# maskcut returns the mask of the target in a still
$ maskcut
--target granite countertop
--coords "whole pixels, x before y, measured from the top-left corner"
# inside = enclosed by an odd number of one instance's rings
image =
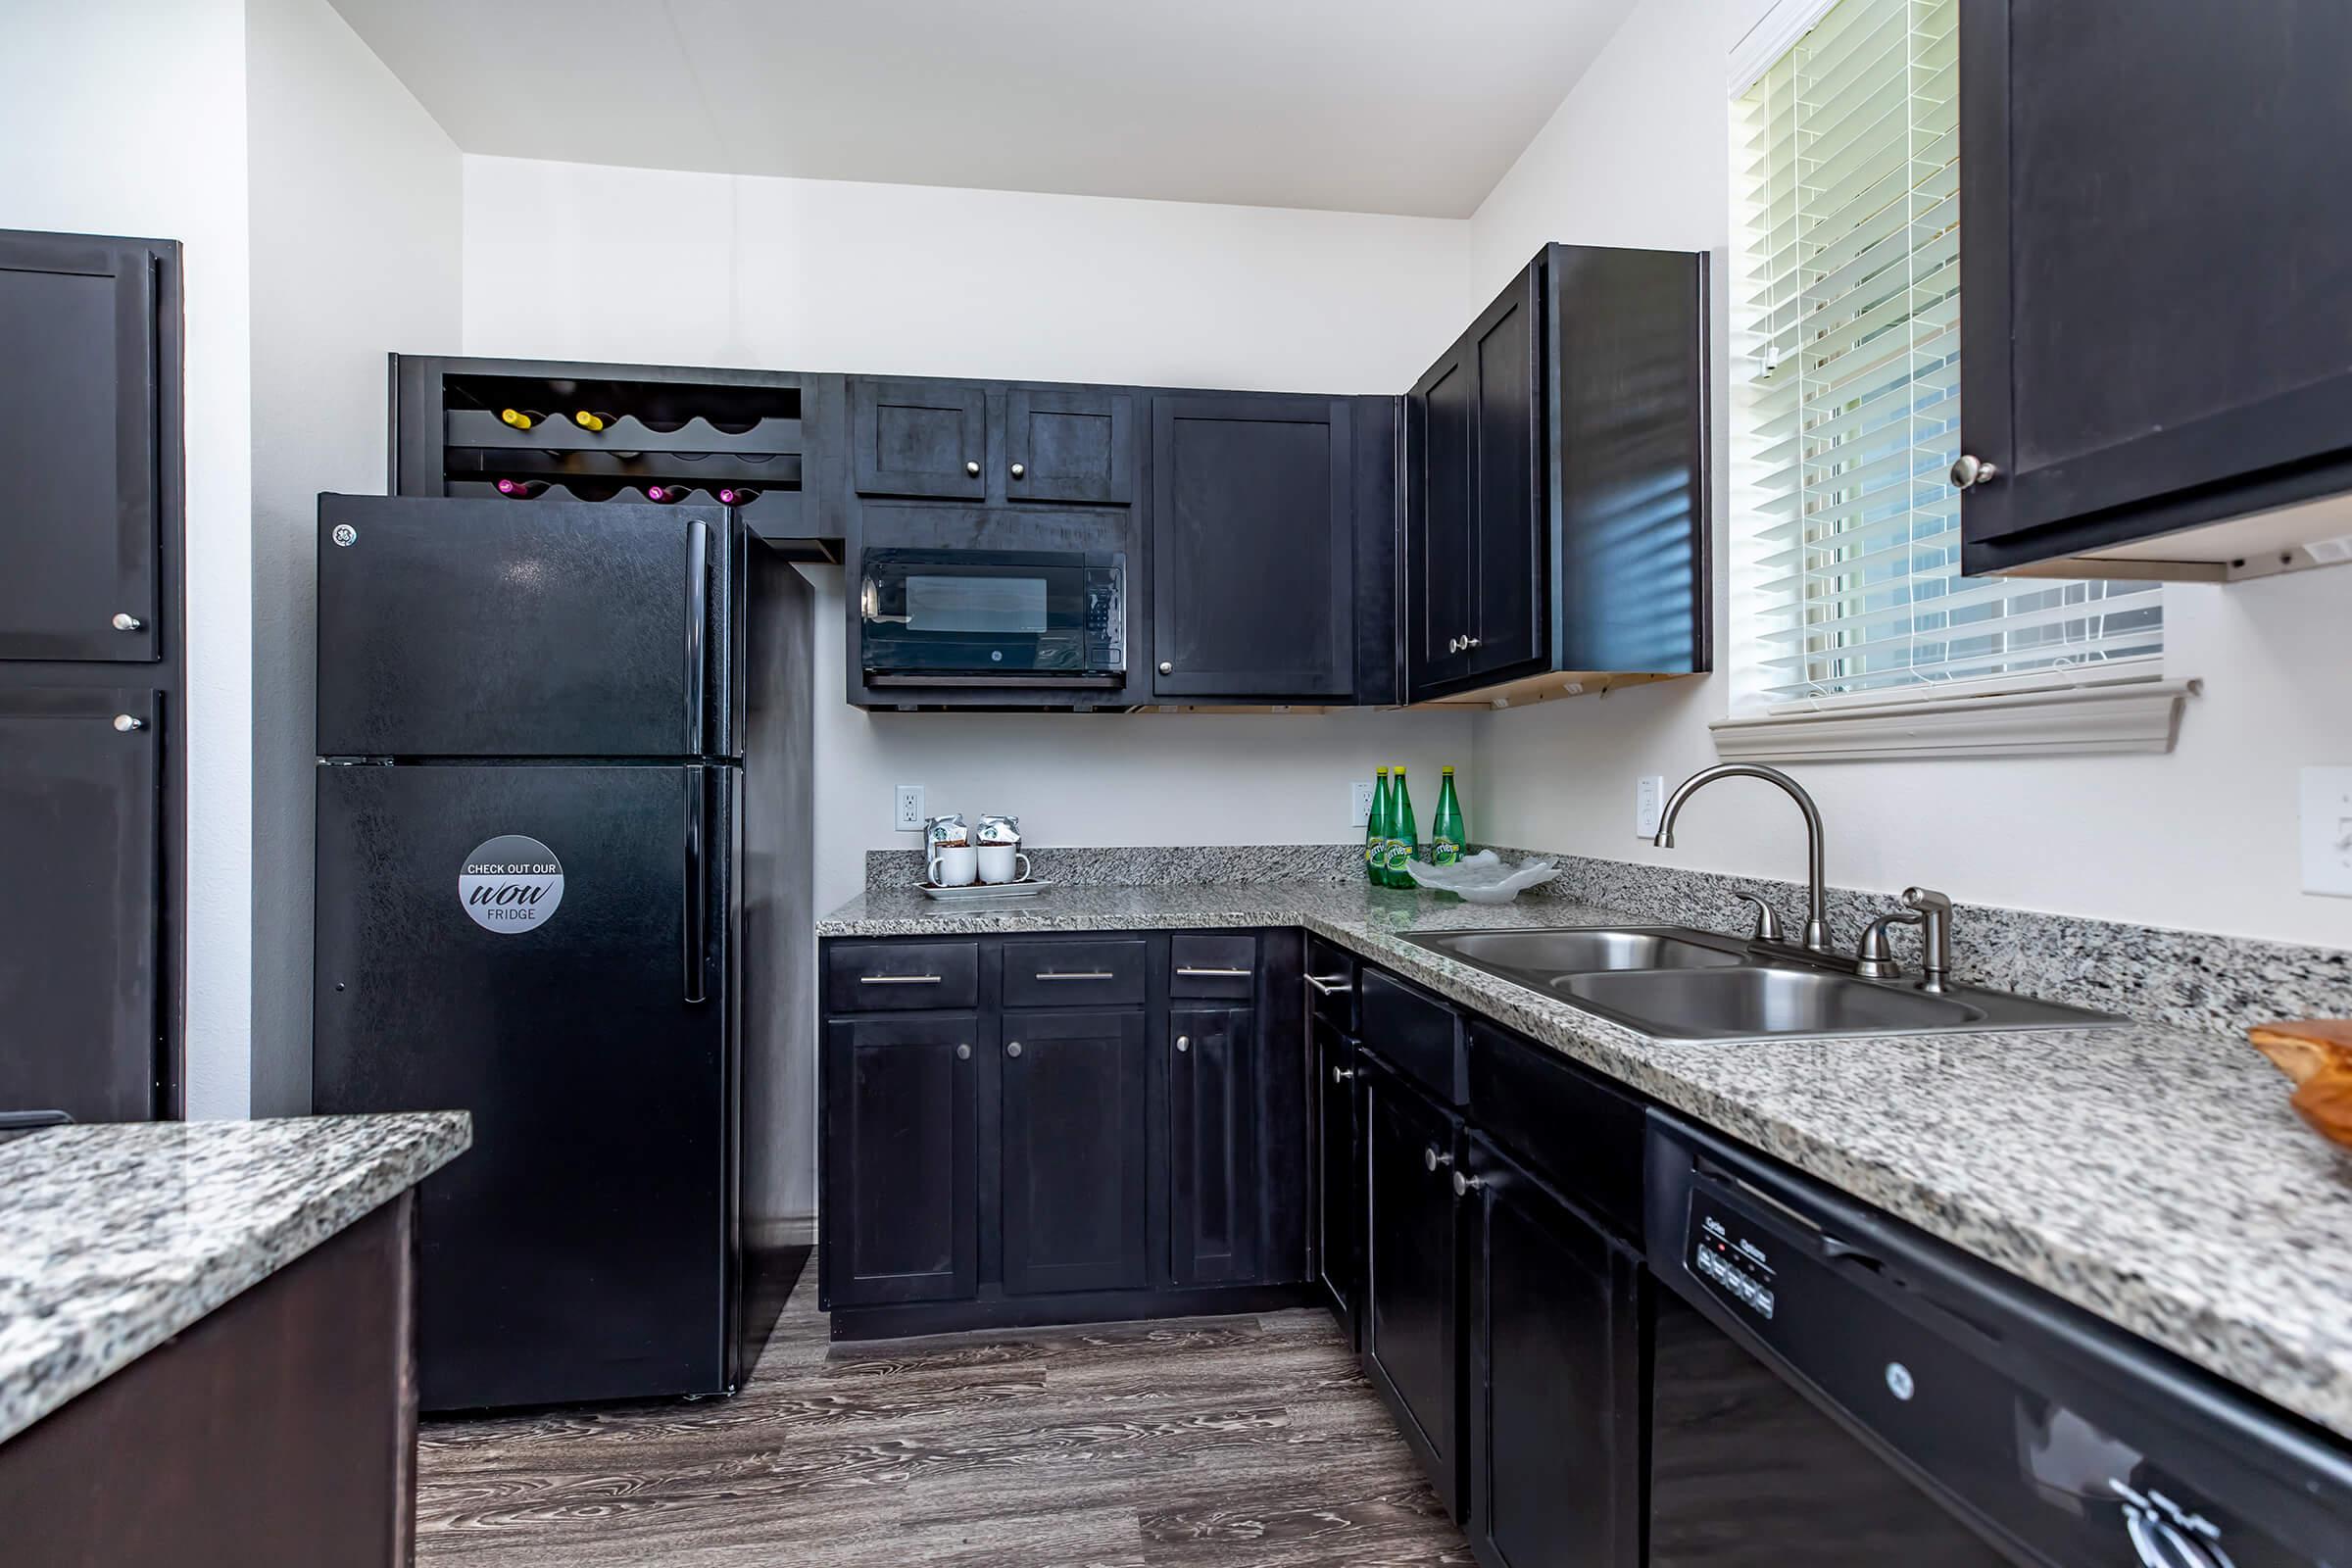
[[[337,1233],[459,1154],[471,1141],[469,1116],[454,1111],[390,1115],[90,1125],[44,1129],[0,1140],[0,1443],[5,1441]]]
[[[1345,883],[1268,882],[1057,889],[1022,905],[942,906],[909,890],[867,893],[817,922],[820,936],[1299,925],[1896,1215],[2347,1438],[2352,1432],[2352,1158],[2321,1141],[2289,1111],[2287,1082],[2240,1040],[2153,1022],[2093,1030],[1666,1045],[1404,942],[1406,932],[1628,922],[1613,910],[1549,899],[1482,907]]]

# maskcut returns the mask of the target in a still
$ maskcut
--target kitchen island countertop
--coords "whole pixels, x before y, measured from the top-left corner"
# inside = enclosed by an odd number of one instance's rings
[[[7,1440],[410,1188],[469,1147],[470,1117],[452,1111],[416,1114],[64,1126],[0,1137],[0,1441]]]
[[[910,890],[869,892],[818,921],[819,936],[857,938],[1053,931],[1299,926],[1890,1212],[2346,1438],[2352,1426],[2352,1159],[2310,1133],[2287,1107],[2288,1085],[2241,1040],[2152,1022],[2089,1030],[1666,1045],[1404,941],[1417,932],[1629,923],[1611,910],[1548,898],[1482,907],[1355,884],[1305,881],[1057,888],[1033,901],[983,906],[936,905]]]

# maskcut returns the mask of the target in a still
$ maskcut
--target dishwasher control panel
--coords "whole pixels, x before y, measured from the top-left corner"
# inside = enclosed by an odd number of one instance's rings
[[[1776,1298],[1770,1252],[1765,1243],[1741,1232],[1736,1216],[1705,1203],[1703,1197],[1693,1194],[1692,1209],[1690,1268],[1716,1292],[1768,1321],[1775,1316]]]

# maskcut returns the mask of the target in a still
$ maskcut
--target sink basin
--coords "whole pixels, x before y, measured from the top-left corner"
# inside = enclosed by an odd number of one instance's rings
[[[1959,986],[1932,996],[1903,979],[1861,979],[1830,958],[1674,925],[1426,933],[1406,938],[1415,945],[1554,997],[1663,1042],[1874,1036],[2086,1027],[2122,1022],[2116,1016],[2008,993]]]
[[[1886,1034],[1965,1028],[1984,1021],[1986,1010],[1958,1001],[1830,972],[1745,965],[1700,972],[1643,971],[1565,975],[1550,982],[1556,992],[1660,1038],[1699,1040],[1796,1035]]]
[[[1735,965],[1742,961],[1740,951],[1702,944],[1668,929],[1563,929],[1450,933],[1413,939],[1423,947],[1482,967],[1535,974],[1540,977],[1614,970],[1667,970]]]

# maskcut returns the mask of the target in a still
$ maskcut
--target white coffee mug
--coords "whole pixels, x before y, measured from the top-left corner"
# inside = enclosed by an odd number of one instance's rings
[[[1031,874],[1029,858],[1008,845],[983,845],[976,851],[979,880],[989,884],[1002,884],[1025,879]]]
[[[934,885],[944,887],[971,886],[976,876],[975,852],[970,846],[949,846],[935,850],[928,860],[927,872]]]

